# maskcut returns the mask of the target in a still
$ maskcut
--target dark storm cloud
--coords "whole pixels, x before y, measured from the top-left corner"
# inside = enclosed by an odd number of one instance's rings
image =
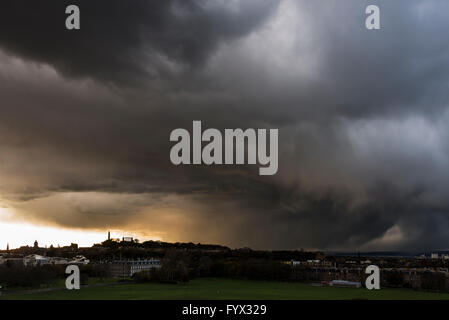
[[[382,31],[367,31],[364,27],[365,7],[373,1],[243,1],[77,1],[81,8],[81,31],[69,32],[63,29],[65,1],[3,1],[0,12],[0,93],[1,195],[26,218],[73,227],[128,227],[143,232],[164,234],[165,239],[226,243],[231,245],[276,248],[330,248],[409,249],[449,247],[449,236],[444,228],[449,224],[449,148],[448,111],[449,55],[447,1],[380,1]],[[169,132],[177,127],[190,128],[193,120],[202,120],[204,127],[229,128],[280,128],[279,173],[273,177],[259,177],[254,167],[174,167],[169,161]]]
[[[50,0],[38,1],[7,0],[1,3],[0,22],[0,45],[11,52],[36,61],[52,64],[60,71],[70,76],[85,76],[122,83],[133,80],[143,81],[147,76],[157,76],[165,71],[158,54],[169,60],[185,65],[195,65],[202,64],[219,42],[244,36],[263,23],[277,7],[278,0],[230,2],[225,1],[213,2],[201,0],[135,0],[91,1],[87,0],[71,1]],[[71,4],[76,4],[81,8],[82,22],[82,29],[69,33],[65,28],[65,8]]]

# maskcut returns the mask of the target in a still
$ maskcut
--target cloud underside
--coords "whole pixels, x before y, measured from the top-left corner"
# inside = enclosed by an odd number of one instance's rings
[[[214,242],[259,248],[406,249],[448,248],[449,244],[448,114],[449,54],[447,0],[381,2],[381,31],[369,31],[364,28],[365,8],[373,1],[277,1],[273,0],[193,1],[80,1],[81,31],[64,30],[66,1],[4,1],[0,5],[0,197],[17,219],[67,227],[93,229],[119,228],[172,241]],[[169,161],[170,132],[177,127],[191,130],[192,120],[201,120],[204,128],[279,128],[279,172],[273,177],[258,176],[258,166],[173,166]]]

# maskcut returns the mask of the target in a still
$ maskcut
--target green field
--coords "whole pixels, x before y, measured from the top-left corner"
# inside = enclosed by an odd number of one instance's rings
[[[83,288],[77,291],[71,291],[65,290],[42,293],[11,295],[4,295],[2,299],[132,299],[157,299],[161,300],[180,299],[277,299],[283,300],[322,299],[400,299],[404,300],[415,299],[449,299],[449,294],[443,294],[401,289],[383,289],[375,291],[370,291],[363,289],[320,287],[299,283],[289,283],[220,279],[197,279],[185,284],[159,284],[155,283],[141,284],[120,284],[104,287]]]

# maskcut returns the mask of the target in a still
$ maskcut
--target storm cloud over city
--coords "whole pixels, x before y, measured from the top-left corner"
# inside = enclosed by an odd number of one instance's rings
[[[2,0],[0,10],[0,200],[4,221],[26,222],[37,225],[86,230],[127,230],[144,237],[175,241],[219,243],[235,247],[278,249],[304,248],[330,250],[404,250],[449,248],[449,19],[449,2],[445,0],[358,1],[264,0],[75,1],[81,11],[81,30],[67,30],[64,25],[66,1],[44,1]],[[260,176],[256,165],[211,165],[174,166],[170,161],[170,132],[176,128],[191,129],[193,120],[201,120],[204,128],[279,128],[279,168],[275,176]],[[365,29],[365,7],[376,3],[381,10],[381,30]]]

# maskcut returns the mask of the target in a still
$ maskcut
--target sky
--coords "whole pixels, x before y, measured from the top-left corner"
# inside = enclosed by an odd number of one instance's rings
[[[131,234],[139,238],[222,244],[230,246],[274,249],[371,250],[416,250],[449,248],[449,35],[448,4],[447,0],[344,0],[174,0],[44,1],[1,0],[0,11],[0,249],[8,242],[17,246],[39,241],[42,245],[78,243],[86,246],[104,239],[108,229],[118,236]],[[170,132],[177,128],[191,129],[193,120],[201,120],[204,128],[279,128],[279,170],[274,176],[259,176],[257,166],[174,166],[170,161]],[[81,12],[81,30],[65,30],[65,6],[77,3]],[[381,31],[365,29],[365,8],[374,3],[381,9]]]

